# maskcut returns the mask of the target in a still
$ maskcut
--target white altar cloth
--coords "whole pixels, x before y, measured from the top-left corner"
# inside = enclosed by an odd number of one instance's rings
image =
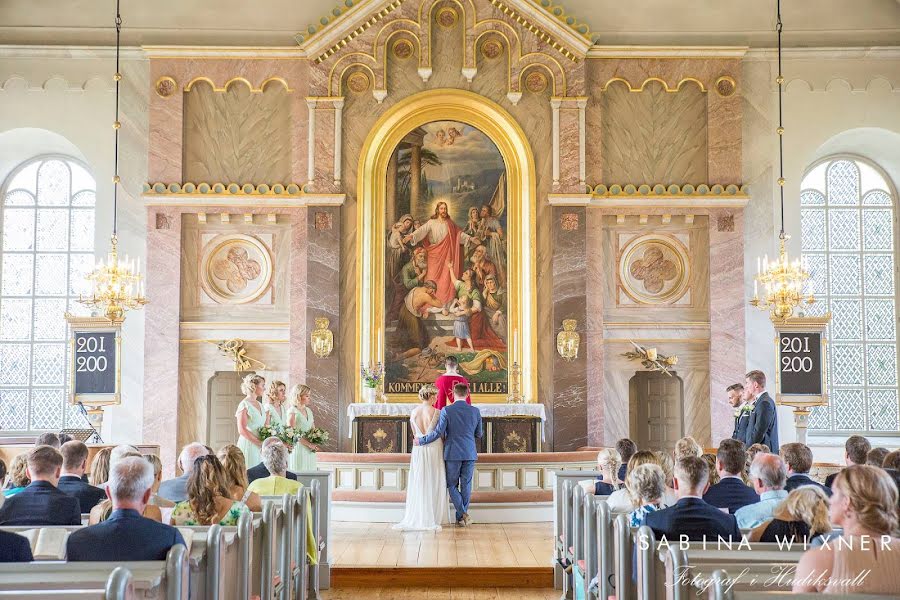
[[[412,410],[417,407],[420,403],[353,403],[348,406],[347,415],[349,420],[348,431],[348,437],[352,437],[352,425],[357,417],[366,416],[409,416]],[[539,403],[511,404],[474,404],[480,411],[483,417],[533,416],[541,419],[541,430],[542,442],[544,439],[544,431],[543,424],[546,420],[546,413],[544,405]]]

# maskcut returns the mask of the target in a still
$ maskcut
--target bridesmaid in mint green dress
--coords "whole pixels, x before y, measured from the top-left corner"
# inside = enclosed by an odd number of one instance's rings
[[[250,374],[243,379],[241,390],[246,396],[238,406],[236,413],[237,425],[239,433],[237,445],[243,453],[248,467],[256,466],[261,460],[261,441],[257,436],[258,429],[266,425],[271,417],[259,399],[265,393],[265,380],[261,375]]]
[[[288,426],[289,417],[287,407],[285,406],[286,392],[286,384],[278,380],[273,380],[269,385],[268,389],[265,408],[271,414],[270,425],[278,424],[284,426]]]
[[[310,386],[299,384],[293,387],[290,395],[289,420],[288,424],[302,432],[308,432],[314,425],[313,413],[309,407],[311,390]],[[289,469],[294,472],[303,472],[316,471],[316,452],[320,449],[306,440],[301,440],[290,454]]]

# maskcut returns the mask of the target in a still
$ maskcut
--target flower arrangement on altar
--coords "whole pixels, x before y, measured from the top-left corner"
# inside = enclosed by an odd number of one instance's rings
[[[381,363],[377,363],[375,367],[371,367],[361,366],[361,374],[363,386],[367,388],[377,388],[382,381],[383,373],[383,369]]]
[[[626,352],[621,355],[631,360],[637,360],[641,361],[642,366],[650,371],[660,371],[671,377],[670,369],[678,363],[678,357],[675,355],[668,356],[658,353],[657,348],[646,348],[632,341],[629,341],[636,350]]]
[[[309,430],[302,434],[302,438],[315,446],[320,447],[328,442],[330,438],[330,434],[324,429],[316,427],[309,428]]]

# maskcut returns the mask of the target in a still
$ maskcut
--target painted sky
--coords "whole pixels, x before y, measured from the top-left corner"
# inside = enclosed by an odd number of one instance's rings
[[[444,181],[461,175],[474,175],[486,170],[504,168],[503,160],[497,148],[487,136],[474,127],[457,122],[440,121],[427,124],[421,127],[429,133],[425,139],[425,147],[438,155],[444,164],[440,166],[428,166],[426,172],[429,179]],[[441,130],[445,131],[453,126],[463,134],[454,140],[453,144],[441,146],[435,134]]]

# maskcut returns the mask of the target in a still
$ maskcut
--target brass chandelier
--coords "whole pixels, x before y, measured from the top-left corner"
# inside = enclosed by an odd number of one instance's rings
[[[124,261],[120,261],[117,249],[117,195],[120,182],[118,167],[119,133],[121,125],[119,118],[119,100],[121,75],[120,64],[120,43],[122,19],[120,13],[119,0],[117,0],[115,24],[116,30],[116,71],[114,75],[115,87],[115,120],[113,124],[115,135],[113,190],[113,229],[110,248],[106,259],[99,262],[87,277],[93,288],[89,296],[79,295],[79,302],[102,314],[110,321],[119,323],[124,320],[126,310],[140,309],[147,303],[141,274],[135,261],[126,256]]]
[[[805,261],[798,259],[790,262],[785,244],[790,237],[785,233],[784,220],[784,188],[785,180],[783,172],[784,164],[783,135],[783,92],[784,78],[782,74],[782,37],[781,0],[777,0],[777,18],[776,27],[778,43],[778,74],[776,80],[778,87],[778,127],[776,131],[779,137],[779,177],[777,181],[779,187],[781,211],[781,227],[779,235],[779,256],[777,260],[770,263],[767,256],[761,262],[758,258],[758,268],[754,283],[754,297],[749,301],[751,305],[768,312],[772,320],[783,322],[792,316],[795,308],[804,303],[812,304],[816,301],[812,294],[804,294],[804,287],[810,276]],[[758,283],[764,286],[764,296],[760,297],[758,291]]]

